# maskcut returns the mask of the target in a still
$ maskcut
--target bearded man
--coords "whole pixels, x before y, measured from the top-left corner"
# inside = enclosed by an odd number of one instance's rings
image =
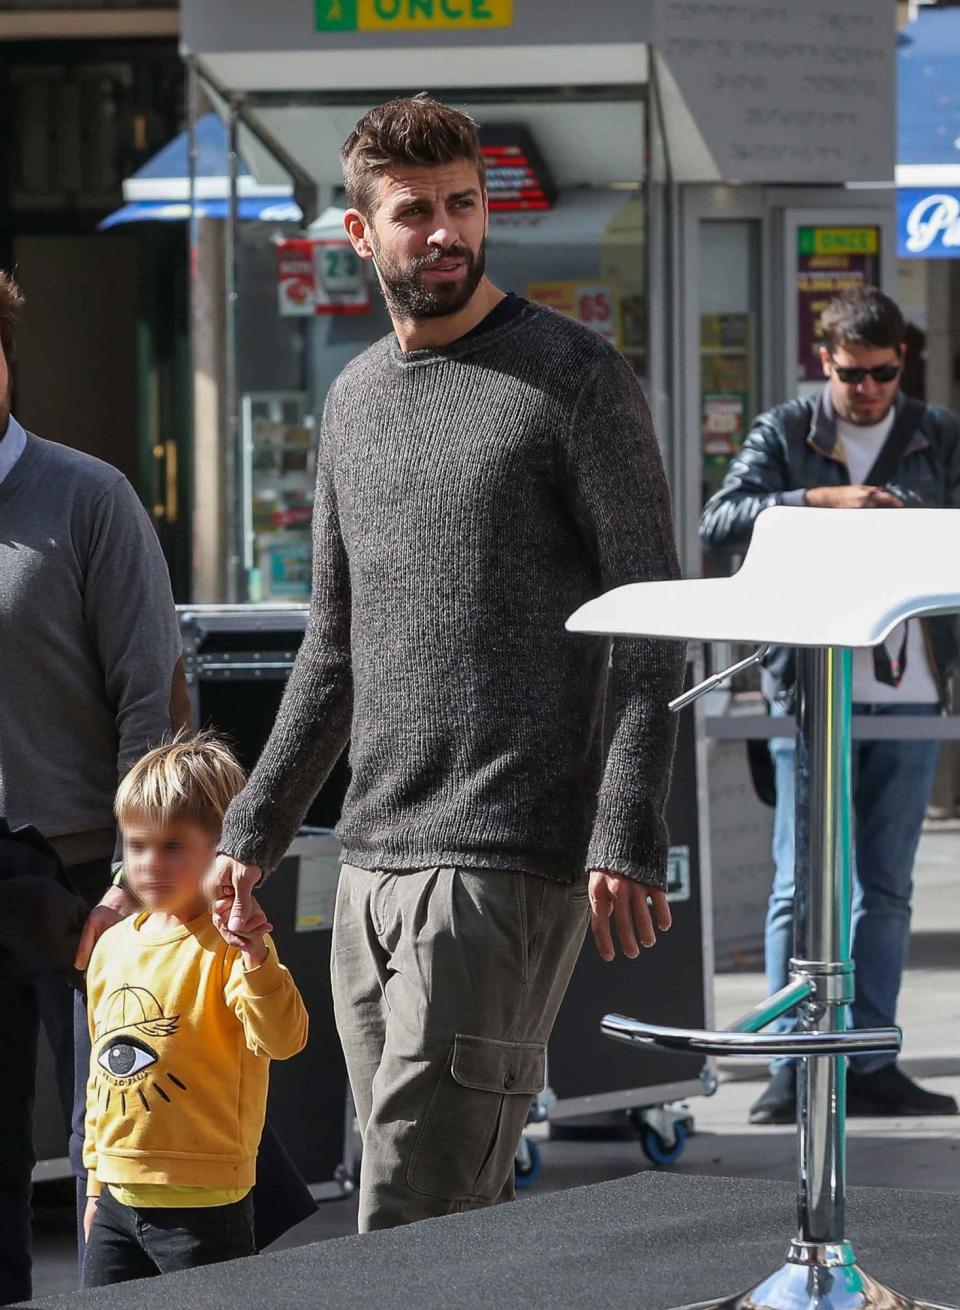
[[[664,808],[675,741],[668,703],[682,684],[683,650],[675,644],[641,641],[614,645],[566,635],[564,619],[585,600],[619,584],[677,576],[668,491],[649,414],[638,383],[624,359],[592,330],[492,285],[483,267],[488,211],[482,154],[473,120],[423,95],[382,105],[363,117],[341,151],[349,207],[345,226],[356,253],[375,266],[395,330],[348,365],[327,395],[318,454],[312,617],[274,729],[247,787],[229,809],[210,891],[218,914],[240,932],[255,910],[251,890],[275,867],[349,736],[353,776],[337,832],[345,851],[335,917],[332,966],[335,1008],[362,1134],[361,1231],[512,1199],[514,1158],[532,1097],[544,1084],[545,1046],[584,936],[589,911],[601,955],[613,958],[610,918],[628,957],[668,928]],[[602,706],[610,677],[608,749],[602,752]]]

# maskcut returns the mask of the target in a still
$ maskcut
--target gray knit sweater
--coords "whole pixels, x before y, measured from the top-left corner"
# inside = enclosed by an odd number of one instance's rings
[[[663,818],[675,733],[667,703],[681,685],[683,652],[677,644],[648,640],[615,643],[611,664],[607,640],[567,634],[563,622],[581,603],[616,585],[678,575],[667,485],[644,396],[625,360],[595,333],[547,309],[530,304],[507,325],[463,338],[446,348],[403,352],[391,335],[351,362],[330,390],[322,422],[314,519],[314,581],[310,622],[273,731],[247,786],[229,808],[220,849],[269,871],[275,867],[348,738],[353,775],[337,831],[348,863],[372,870],[446,866],[519,869],[568,882],[599,866],[663,886],[668,841]],[[609,663],[606,731],[602,716]]]

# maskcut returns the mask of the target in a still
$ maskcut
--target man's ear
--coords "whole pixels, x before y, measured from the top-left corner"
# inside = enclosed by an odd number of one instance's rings
[[[829,378],[831,374],[831,358],[827,349],[821,345],[819,353],[824,375]]]
[[[372,260],[374,256],[373,248],[368,235],[369,223],[357,209],[350,209],[345,212],[344,219],[344,227],[353,248],[359,257],[366,260]]]

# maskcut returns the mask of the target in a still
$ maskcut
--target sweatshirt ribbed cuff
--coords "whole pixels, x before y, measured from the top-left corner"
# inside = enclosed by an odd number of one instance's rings
[[[266,959],[254,970],[243,972],[243,984],[245,992],[257,997],[265,997],[276,991],[283,985],[284,971],[278,960],[274,946],[268,943],[268,953]]]

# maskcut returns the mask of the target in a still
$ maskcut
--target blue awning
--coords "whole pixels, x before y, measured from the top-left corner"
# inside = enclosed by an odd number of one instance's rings
[[[187,220],[190,212],[189,137],[183,131],[123,182],[124,206],[104,219],[98,226],[101,231],[131,222]],[[197,160],[194,188],[198,217],[225,219],[230,185],[228,173],[228,130],[217,115],[211,112],[200,118],[195,125]],[[302,222],[302,213],[293,198],[292,184],[259,183],[243,160],[239,158],[237,182],[239,214],[240,219],[273,222]]]
[[[902,258],[960,258],[960,9],[925,9],[899,36],[897,60],[898,81],[897,226],[897,255]]]
[[[190,204],[185,202],[142,201],[128,204],[111,214],[97,226],[102,231],[124,224],[153,221],[159,222],[186,221],[190,215]],[[238,215],[240,219],[279,223],[300,223],[303,217],[299,205],[285,197],[260,196],[256,197],[239,197],[238,202]],[[198,202],[196,208],[198,218],[226,219],[228,203],[225,199],[211,199]]]
[[[920,187],[960,186],[960,8],[926,9],[900,34],[897,58],[898,90],[897,94],[898,118],[897,183],[901,185]]]

